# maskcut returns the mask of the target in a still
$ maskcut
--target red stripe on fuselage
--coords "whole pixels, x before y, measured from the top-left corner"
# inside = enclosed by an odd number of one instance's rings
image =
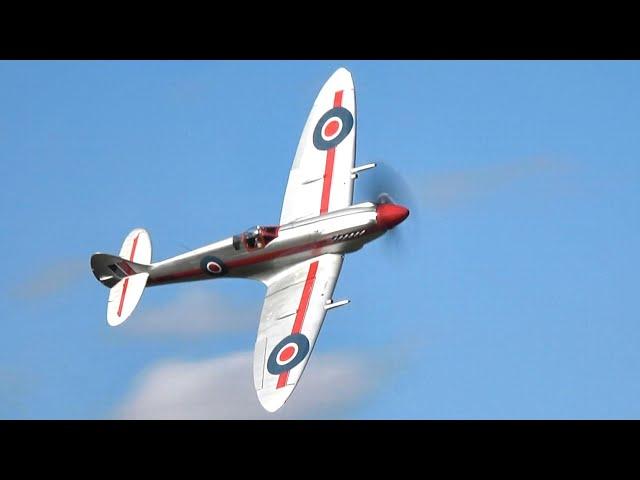
[[[280,257],[292,255],[298,253],[323,247],[334,242],[331,238],[327,238],[314,242],[290,247],[270,252],[260,255],[250,256],[233,260],[229,260],[226,264],[229,269],[256,264],[275,259]]]
[[[281,257],[291,255],[305,251],[321,248],[327,245],[334,243],[332,239],[328,238],[319,241],[295,246],[262,254],[253,254],[242,258],[230,260],[224,262],[226,266],[229,270],[235,268],[253,265],[272,260]],[[204,273],[200,268],[192,269],[160,276],[149,279],[148,283],[153,284],[180,279],[201,277],[212,278]]]
[[[335,153],[336,147],[327,150],[324,178],[321,199],[320,214],[327,213],[329,205],[331,186],[335,157]],[[334,93],[334,108],[341,107],[342,103],[343,91],[341,90]]]
[[[149,278],[148,283],[150,284],[161,283],[167,281],[177,280],[186,278],[190,278],[203,277],[205,276],[201,268],[196,268],[194,269],[188,270],[160,276],[153,278]],[[212,277],[207,276],[208,279]]]
[[[224,262],[227,267],[230,271],[235,268],[243,267],[257,264],[278,258],[320,248],[335,243],[331,238],[327,238],[315,242],[304,244],[260,254],[254,253],[242,258],[229,260]],[[150,278],[149,277],[148,284],[160,284],[165,282],[183,279],[212,278],[211,276],[204,274],[200,268],[194,268],[192,269]],[[366,228],[366,234],[375,233],[376,229],[373,227]],[[318,251],[318,256],[322,253]]]
[[[315,261],[310,265],[306,280],[304,285],[300,302],[292,330],[291,335],[300,333],[304,322],[314,284],[319,262],[320,261]],[[287,383],[289,372],[289,370],[280,374],[278,380],[276,389],[284,387]]]
[[[120,318],[125,298],[128,285],[128,278],[125,278],[121,297],[117,314]],[[136,249],[138,240],[140,233],[134,239],[132,248],[129,261],[133,261],[135,254]]]

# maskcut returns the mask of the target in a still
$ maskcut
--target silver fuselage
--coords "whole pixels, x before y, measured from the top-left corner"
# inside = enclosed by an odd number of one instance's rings
[[[152,264],[149,270],[148,286],[224,277],[247,278],[260,280],[292,264],[327,253],[345,254],[358,250],[365,244],[382,235],[386,231],[377,222],[376,204],[366,202],[311,218],[302,219],[279,227],[278,236],[263,248],[250,250],[234,241],[233,236],[177,256]],[[220,272],[207,272],[205,261],[213,258],[222,268]]]

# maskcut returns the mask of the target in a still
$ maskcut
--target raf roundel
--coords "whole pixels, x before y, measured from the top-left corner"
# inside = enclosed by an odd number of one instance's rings
[[[351,112],[343,107],[335,107],[325,113],[318,121],[314,130],[313,137],[314,146],[319,150],[327,150],[334,148],[346,138],[352,129],[354,121]]]
[[[222,270],[221,266],[216,262],[214,261],[209,261],[206,266],[207,270],[211,273],[217,274],[221,272]]]
[[[289,371],[301,362],[307,355],[310,347],[308,338],[302,334],[298,333],[287,336],[283,339],[272,349],[267,362],[267,369],[271,374],[276,375]]]
[[[223,262],[219,258],[212,256],[208,256],[201,259],[200,266],[203,272],[209,275],[214,276],[219,276],[227,273],[227,269]]]
[[[337,116],[331,118],[325,122],[321,131],[321,135],[324,141],[329,142],[336,138],[340,133],[342,129],[342,120]]]

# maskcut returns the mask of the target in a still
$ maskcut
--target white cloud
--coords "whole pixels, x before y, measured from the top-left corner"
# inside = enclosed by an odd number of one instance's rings
[[[269,414],[260,405],[253,387],[252,368],[253,352],[235,352],[222,357],[193,362],[179,361],[164,361],[150,368],[139,377],[133,390],[115,412],[116,418],[137,419],[261,419],[339,417],[345,414],[350,406],[362,399],[375,388],[374,378],[381,378],[371,373],[371,367],[363,356],[340,354],[317,354],[311,360],[298,386],[286,404],[276,414]]]
[[[79,279],[84,275],[92,276],[88,259],[84,260],[78,259],[66,259],[45,266],[34,275],[27,279],[17,283],[13,291],[16,296],[24,300],[34,300],[50,296],[66,288]]]
[[[429,175],[423,183],[420,189],[423,193],[422,201],[426,207],[432,208],[437,207],[444,208],[463,204],[480,196],[488,194],[520,181],[543,175],[557,175],[567,170],[568,164],[554,160],[543,158],[529,158],[514,162],[501,164],[496,164],[470,169],[465,169]]]
[[[256,330],[259,322],[260,306],[240,305],[214,291],[201,289],[189,289],[170,302],[153,308],[146,308],[141,304],[140,310],[123,326],[123,330],[133,334],[166,335],[198,335],[208,333],[230,333]]]

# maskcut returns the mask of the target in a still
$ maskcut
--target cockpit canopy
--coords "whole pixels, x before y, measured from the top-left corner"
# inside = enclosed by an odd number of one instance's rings
[[[277,239],[279,227],[275,226],[256,226],[248,229],[243,233],[233,237],[233,245],[236,250],[240,250],[242,245],[247,251],[263,248],[276,238]]]

